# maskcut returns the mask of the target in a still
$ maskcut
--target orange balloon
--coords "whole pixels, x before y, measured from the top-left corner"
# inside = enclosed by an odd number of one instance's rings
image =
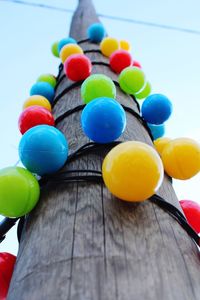
[[[129,51],[131,50],[131,47],[128,41],[124,40],[120,40],[119,44],[120,42],[120,48],[124,50]]]
[[[192,178],[194,176],[200,171],[200,144],[193,140],[188,138],[178,138],[169,142],[164,148],[162,152],[161,156],[166,173],[170,176],[174,178],[183,180]]]
[[[160,138],[159,138],[155,140],[154,141],[154,145],[158,153],[161,155],[163,150],[164,150],[164,148],[168,143],[169,141],[170,143],[171,139],[166,137],[162,137]]]

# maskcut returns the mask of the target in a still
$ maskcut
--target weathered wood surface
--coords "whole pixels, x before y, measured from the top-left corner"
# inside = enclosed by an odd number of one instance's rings
[[[50,184],[43,189],[41,199],[35,210],[30,214],[22,237],[15,271],[9,293],[8,300],[105,300],[189,300],[200,299],[200,262],[197,248],[181,227],[170,216],[155,205],[148,201],[138,204],[132,204],[116,200],[103,185],[88,183],[58,184]],[[98,20],[90,0],[81,0],[72,22],[71,35],[78,39],[84,38],[88,25]],[[68,117],[59,124],[58,128],[64,132],[69,142],[71,152],[75,151],[78,147],[88,142],[80,127],[80,111]],[[128,128],[121,139],[126,140],[140,140],[152,145],[151,141],[145,128],[131,115],[127,113]],[[67,169],[75,168],[101,170],[103,153],[86,155],[68,165]],[[80,97],[80,88],[75,88],[60,100],[54,108],[54,115],[57,116],[63,112],[82,103]],[[177,199],[170,183],[166,177],[159,193],[170,202],[179,207]],[[130,97],[125,95],[117,87],[117,98],[119,102],[138,110]],[[116,80],[116,76],[107,66],[94,66],[93,73],[104,73]],[[92,60],[107,61],[101,54],[95,53],[87,54]],[[57,95],[71,83],[65,78],[57,90]],[[97,46],[86,43],[82,45],[84,49],[92,49]]]

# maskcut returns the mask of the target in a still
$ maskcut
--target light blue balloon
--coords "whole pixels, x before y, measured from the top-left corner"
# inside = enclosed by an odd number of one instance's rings
[[[76,40],[70,37],[66,38],[64,38],[59,41],[58,46],[58,48],[59,54],[61,50],[65,45],[70,44],[77,44]]]
[[[35,95],[39,95],[43,96],[48,99],[51,104],[52,104],[54,97],[55,91],[54,93],[54,88],[49,83],[45,82],[38,82],[34,84],[31,88],[30,92],[30,96]]]
[[[165,134],[165,126],[164,124],[158,125],[156,125],[148,123],[147,124],[150,129],[154,140],[155,140],[161,137]]]
[[[82,128],[84,132],[89,138],[95,142],[100,143],[108,143],[113,141],[119,138],[124,131],[126,126],[126,115],[124,110],[122,106],[114,99],[105,97],[100,97],[102,98],[97,98],[90,102],[86,105],[82,112],[81,118],[81,122]]]
[[[23,164],[30,172],[35,173],[42,176],[43,175],[53,173],[59,170],[65,163],[67,159],[68,155],[68,144],[66,139],[62,132],[52,126],[44,125],[38,125],[28,130],[22,137],[19,146],[19,155],[20,159]]]
[[[89,27],[87,31],[87,35],[90,40],[95,43],[97,43],[101,42],[104,37],[105,37],[106,33],[106,32],[102,24],[100,23],[95,23],[93,24]]]

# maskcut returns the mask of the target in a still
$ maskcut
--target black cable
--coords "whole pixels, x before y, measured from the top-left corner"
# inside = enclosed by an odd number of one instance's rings
[[[148,126],[146,121],[136,112],[131,108],[129,107],[127,107],[121,104],[124,109],[125,110],[127,111],[137,118],[137,121],[138,119],[143,126],[144,126],[148,133],[152,141],[154,141],[154,139],[150,129]]]
[[[128,94],[127,95],[131,97],[135,103],[139,112],[140,112],[140,106],[134,95]],[[117,81],[113,80],[114,84],[120,88],[121,89],[120,85]]]
[[[78,81],[71,84],[71,85],[66,88],[59,94],[54,98],[54,103],[53,101],[52,107],[54,107],[57,102],[68,92],[74,88],[81,86],[83,82],[83,79],[82,81]],[[138,111],[140,111],[140,107],[138,102],[134,96],[133,95],[129,95],[135,103],[137,107]],[[117,81],[113,80],[112,80],[115,85],[119,87],[120,87],[119,83]],[[63,78],[65,77],[63,74]]]
[[[58,87],[58,86],[66,77],[66,76],[64,73],[59,79],[59,75],[58,74],[56,85],[54,89],[56,91]],[[92,65],[102,65],[110,67],[110,65],[109,64],[104,62],[99,62],[95,61],[90,63],[92,63]],[[62,70],[64,68],[61,68],[61,72]]]
[[[121,143],[121,141],[114,141],[114,142],[102,144],[97,143],[93,142],[88,143],[84,145],[77,150],[73,153],[69,155],[67,160],[68,162],[72,161],[78,157],[79,157],[89,152],[98,152],[102,150],[108,149],[109,150]]]
[[[3,219],[0,223],[0,243],[4,240],[7,233],[11,228],[15,225],[19,218],[7,218],[7,217]]]
[[[93,65],[103,65],[109,67],[110,67],[110,64],[105,62],[102,62],[95,61],[91,62],[92,64]]]
[[[102,54],[101,50],[97,49],[92,49],[88,50],[84,50],[84,54],[91,53],[98,53]]]
[[[86,42],[90,42],[90,40],[91,39],[87,38],[85,39],[84,39],[77,41],[77,44],[81,44]]]
[[[73,83],[62,91],[58,96],[54,98],[54,103],[53,101],[52,107],[56,106],[55,105],[59,100],[61,98],[68,92],[74,88],[78,87],[84,82],[82,81],[77,81],[79,82],[75,82]]]
[[[154,195],[148,199],[158,206],[169,213],[182,227],[188,234],[196,243],[199,247],[200,245],[200,238],[198,235],[188,223],[185,217],[175,206],[168,202],[158,195]],[[89,170],[68,170],[70,171],[63,172],[54,177],[50,177],[49,180],[55,182],[66,182],[70,183],[75,181],[76,182],[84,182],[84,181],[88,182],[103,183],[103,179],[101,173],[101,171]],[[87,173],[87,172],[96,174],[100,174],[98,175],[89,175],[73,176],[69,176],[67,175],[74,172],[77,173],[83,172],[81,173]]]
[[[76,107],[69,110],[65,112],[55,119],[55,125],[56,125],[68,116],[83,109],[86,105],[87,104],[83,104],[83,105],[76,106]]]
[[[97,170],[93,170],[87,169],[89,170],[71,170],[63,171],[59,173],[43,177],[40,181],[40,185],[44,185],[47,181],[54,182],[64,182],[68,183],[81,182],[86,182],[103,183],[102,172]],[[161,208],[169,213],[182,227],[195,242],[200,247],[200,238],[198,235],[188,223],[184,215],[175,206],[168,202],[158,195],[154,195],[148,199]],[[6,234],[14,225],[19,218],[11,219],[6,217],[0,224],[0,243],[4,240]],[[22,229],[24,225],[24,218],[21,218],[18,228],[18,238],[20,242]],[[75,152],[78,153],[78,151],[82,151],[90,145],[94,145],[94,143],[89,143],[83,146]],[[92,173],[95,175],[68,175],[74,173]]]
[[[131,108],[121,104],[121,105],[124,109],[126,111],[130,113],[139,120],[142,125],[144,126],[148,133],[152,141],[154,141],[151,131],[146,122],[140,115]],[[56,125],[64,119],[70,115],[74,113],[82,110],[86,105],[84,104],[82,105],[76,106],[76,107],[69,110],[65,112],[55,119],[55,125]]]
[[[150,200],[161,208],[166,211],[179,223],[192,239],[196,242],[199,247],[200,245],[200,238],[197,233],[198,232],[194,231],[192,227],[188,224],[187,220],[180,210],[178,210],[175,206],[168,202],[158,195],[153,195],[150,199]]]

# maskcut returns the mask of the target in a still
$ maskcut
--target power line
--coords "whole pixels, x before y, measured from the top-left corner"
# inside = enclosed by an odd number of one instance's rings
[[[115,16],[98,13],[97,15],[100,17],[113,20],[141,25],[145,26],[158,28],[168,30],[176,31],[191,34],[200,35],[200,30],[196,30],[182,27],[168,25],[151,22],[140,20],[122,17]],[[0,0],[0,1],[4,2],[8,2],[18,4],[46,9],[48,9],[61,12],[73,13],[75,11],[74,10],[45,4],[40,3],[28,2],[21,0]]]
[[[71,9],[67,9],[60,7],[53,6],[45,4],[40,3],[28,2],[21,0],[0,0],[2,2],[8,2],[22,5],[36,7],[47,9],[53,10],[56,11],[72,13],[75,11]]]
[[[124,22],[132,23],[140,25],[155,27],[163,29],[177,31],[193,34],[200,35],[200,30],[195,30],[187,28],[180,27],[168,25],[151,22],[139,20],[126,18],[122,17],[112,16],[110,15],[98,14],[99,17],[108,18],[106,19],[111,19]]]

